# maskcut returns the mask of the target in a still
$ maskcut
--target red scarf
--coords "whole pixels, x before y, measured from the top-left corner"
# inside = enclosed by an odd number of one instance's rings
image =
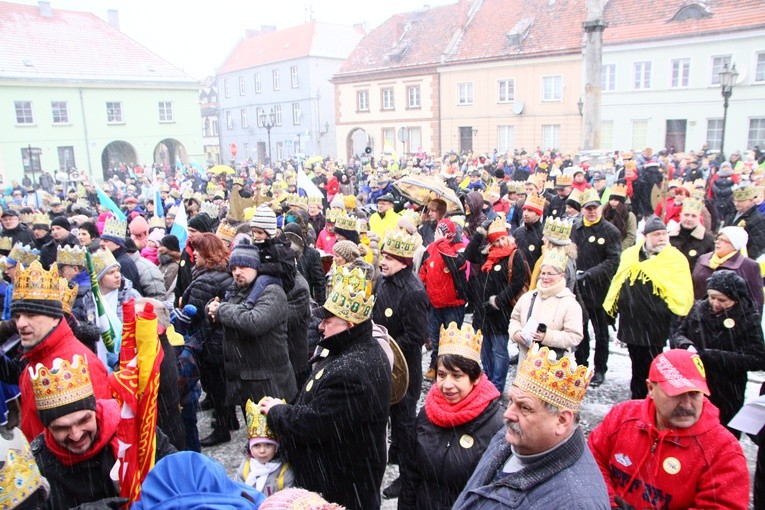
[[[454,404],[448,403],[436,383],[433,385],[427,395],[424,408],[427,417],[432,424],[443,428],[449,428],[459,426],[469,422],[479,416],[491,402],[501,395],[496,388],[488,379],[486,375],[482,373],[477,384],[469,394],[460,402]]]
[[[481,268],[483,272],[489,272],[493,267],[496,264],[502,259],[510,256],[513,251],[517,248],[513,241],[510,245],[499,247],[500,246],[490,247],[486,261]],[[508,260],[508,266],[511,267],[512,262]]]
[[[116,431],[120,421],[120,413],[119,404],[116,400],[110,399],[97,400],[96,407],[97,433],[95,441],[89,450],[85,454],[79,455],[74,455],[68,450],[58,444],[47,427],[44,432],[44,439],[47,447],[62,464],[68,467],[89,459],[97,455],[108,445],[111,447],[116,459],[118,450]]]

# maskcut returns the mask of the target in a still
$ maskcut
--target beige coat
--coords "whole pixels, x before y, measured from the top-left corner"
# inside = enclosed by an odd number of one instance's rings
[[[561,280],[552,291],[552,295],[547,296],[550,291],[546,292],[540,287],[535,291],[528,291],[519,299],[512,312],[509,327],[510,340],[514,341],[515,333],[521,331],[526,323],[534,292],[538,292],[531,315],[538,323],[547,324],[547,332],[541,345],[568,350],[571,354],[583,338],[582,310],[574,295],[565,285],[565,280]],[[528,348],[522,344],[518,344],[520,353],[519,358],[519,365],[525,359]]]

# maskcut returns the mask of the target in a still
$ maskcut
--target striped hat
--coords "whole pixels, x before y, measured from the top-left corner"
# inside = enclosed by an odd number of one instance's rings
[[[271,237],[275,237],[277,233],[277,227],[276,216],[272,209],[264,204],[256,209],[250,221],[250,228],[259,228],[263,230]]]

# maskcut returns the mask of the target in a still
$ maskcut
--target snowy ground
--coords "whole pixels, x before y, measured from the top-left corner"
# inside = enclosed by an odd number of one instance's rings
[[[581,424],[587,434],[601,421],[613,405],[629,398],[629,385],[631,373],[631,366],[626,347],[622,346],[612,337],[606,382],[601,387],[589,389],[581,410]],[[232,441],[210,448],[203,448],[203,452],[220,462],[225,466],[229,475],[233,477],[236,469],[243,459],[246,440],[246,433],[243,417],[240,416],[240,430],[232,433]],[[757,447],[745,434],[740,441],[747,459],[752,480],[754,475]],[[747,400],[758,396],[760,386],[765,378],[765,372],[750,373],[747,389]],[[210,431],[211,411],[203,411],[198,414],[200,437],[205,437]],[[398,466],[388,465],[383,482],[383,488],[390,484],[398,475]],[[382,510],[391,510],[396,508],[396,500],[383,500]],[[424,403],[424,398],[432,383],[424,382],[420,404]],[[423,374],[426,370],[430,357],[430,353],[423,352]],[[517,367],[511,365],[507,385],[512,383]],[[511,346],[511,354],[515,352]],[[594,340],[592,349],[594,353]]]

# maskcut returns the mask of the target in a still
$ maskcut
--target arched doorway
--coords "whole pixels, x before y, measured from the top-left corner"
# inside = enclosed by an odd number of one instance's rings
[[[104,149],[101,156],[103,177],[105,181],[109,179],[113,176],[114,169],[124,164],[130,168],[134,167],[136,164],[140,164],[135,148],[129,143],[121,140],[117,140],[108,144]]]
[[[154,164],[160,164],[165,169],[174,168],[177,160],[179,160],[184,166],[188,161],[188,154],[182,143],[175,139],[168,138],[159,142],[155,147],[153,155]]]
[[[359,158],[368,157],[368,154],[374,154],[374,146],[373,141],[369,134],[362,128],[355,128],[348,133],[346,140],[346,160],[350,159],[351,157],[359,159]],[[370,153],[366,152],[367,147],[372,149]]]

